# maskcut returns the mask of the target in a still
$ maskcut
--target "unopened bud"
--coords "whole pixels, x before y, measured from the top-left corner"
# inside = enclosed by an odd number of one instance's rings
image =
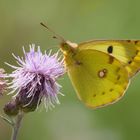
[[[9,116],[15,116],[19,113],[19,109],[16,104],[15,100],[13,100],[9,102],[4,106],[3,110],[4,109],[5,114],[7,114]]]

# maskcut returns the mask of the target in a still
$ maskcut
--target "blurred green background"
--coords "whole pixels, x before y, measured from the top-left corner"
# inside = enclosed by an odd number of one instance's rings
[[[77,43],[93,39],[140,39],[140,0],[68,0],[37,0],[39,1],[31,0],[0,0],[0,67],[4,67],[7,72],[11,72],[8,66],[4,65],[4,61],[15,64],[14,60],[11,54],[12,53],[22,56],[22,47],[23,45],[28,47],[28,44],[34,43],[41,46],[42,50],[44,50],[50,47],[56,49],[59,43],[57,40],[52,39],[51,34],[38,24],[42,21],[46,23],[58,33],[62,35],[65,38]],[[65,94],[65,97],[60,97],[61,105],[58,105],[51,111],[46,112],[45,109],[32,113],[27,114],[24,118],[22,128],[20,129],[19,140],[125,140],[140,139],[140,86],[140,73],[133,80],[125,96],[117,103],[107,107],[95,110],[90,109],[84,106],[78,99],[67,75],[66,75],[58,81],[63,87],[61,91]],[[0,123],[0,140],[10,140],[11,128],[6,123],[1,120]],[[2,112],[3,105],[8,101],[10,97],[5,95],[4,97],[0,99],[0,111]]]

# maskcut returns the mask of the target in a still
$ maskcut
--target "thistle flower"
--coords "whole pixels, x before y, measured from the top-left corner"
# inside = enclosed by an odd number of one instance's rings
[[[57,78],[58,78],[63,75],[65,71],[63,65],[63,60],[59,60],[62,58],[58,57],[58,52],[52,55],[51,56],[51,52],[49,52],[48,56],[45,51],[44,55],[40,50],[40,49],[39,45],[37,48],[37,52],[35,49],[35,45],[30,45],[30,51],[26,53],[23,47],[24,57],[15,56],[13,53],[13,55],[17,62],[19,66],[14,66],[7,63],[10,67],[14,68],[14,71],[8,76],[12,78],[12,82],[10,84],[9,88],[13,89],[11,90],[13,91],[9,94],[17,92],[14,96],[16,98],[16,102],[19,106],[21,108],[26,110],[23,111],[27,112],[30,111],[34,111],[43,100],[45,105],[47,109],[55,106],[53,105],[55,104],[59,104],[58,96],[59,92],[61,94],[59,91],[61,86],[56,82]]]

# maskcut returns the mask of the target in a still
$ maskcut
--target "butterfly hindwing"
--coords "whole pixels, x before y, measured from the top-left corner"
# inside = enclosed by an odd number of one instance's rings
[[[91,41],[79,44],[79,48],[80,50],[84,50],[88,49],[101,51],[108,54],[113,56],[121,62],[126,68],[128,72],[130,77],[131,77],[137,73],[140,69],[140,41],[136,40],[100,40],[98,41]]]
[[[68,55],[65,58],[65,60],[68,71],[69,76],[74,86],[79,97],[86,105],[90,107],[95,108],[107,105],[116,101],[122,97],[127,87],[129,82],[128,73],[125,67],[114,57],[102,52],[95,50],[88,49],[86,50],[82,50],[80,51],[72,57]]]

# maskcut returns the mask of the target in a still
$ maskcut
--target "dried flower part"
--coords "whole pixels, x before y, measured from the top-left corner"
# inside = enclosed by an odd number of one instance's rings
[[[9,102],[4,106],[3,110],[4,109],[5,114],[7,114],[9,116],[15,116],[19,113],[19,109],[17,105],[15,100],[13,100]]]
[[[3,73],[5,72],[4,69],[0,69],[0,95],[2,95],[5,90],[7,85],[5,80],[6,74]]]
[[[57,79],[65,73],[63,62],[59,56],[58,58],[58,53],[51,55],[51,51],[49,54],[44,53],[43,55],[41,51],[39,46],[36,52],[35,49],[35,45],[30,45],[30,51],[26,53],[24,49],[23,48],[24,54],[24,58],[17,57],[13,55],[15,59],[16,59],[19,66],[15,66],[8,64],[10,66],[15,69],[10,75],[9,73],[9,77],[13,78],[10,88],[13,89],[11,93],[18,92],[15,96],[19,106],[26,112],[30,111],[34,111],[40,103],[40,102],[44,101],[46,109],[53,107],[54,107],[54,104],[59,104],[58,95],[61,86],[57,83]]]

